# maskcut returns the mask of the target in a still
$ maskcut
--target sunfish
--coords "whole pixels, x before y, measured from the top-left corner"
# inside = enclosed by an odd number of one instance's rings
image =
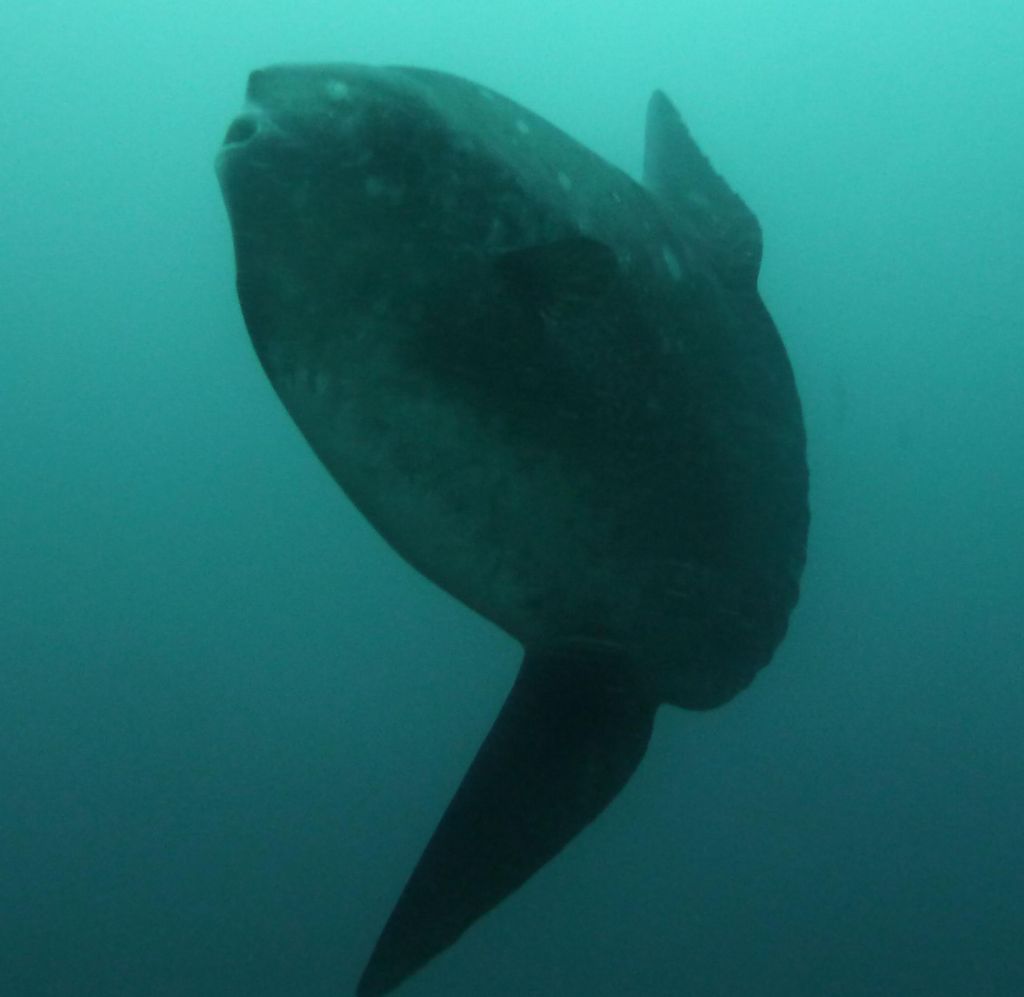
[[[756,286],[763,242],[756,217],[710,166],[664,93],[654,92],[648,108],[643,183],[638,183],[535,114],[483,86],[433,70],[342,65],[280,66],[251,74],[244,112],[231,124],[216,163],[233,230],[239,301],[259,361],[294,421],[344,492],[395,550],[424,575],[524,646],[523,665],[502,709],[398,900],[358,986],[359,997],[385,995],[439,953],[543,866],[608,805],[641,762],[661,703],[697,710],[719,706],[747,686],[783,638],[804,565],[809,513],[804,427],[791,365]]]

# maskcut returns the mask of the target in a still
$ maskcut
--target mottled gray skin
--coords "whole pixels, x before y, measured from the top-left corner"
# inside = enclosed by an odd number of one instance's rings
[[[246,114],[232,126],[218,164],[234,230],[240,298],[257,353],[274,387],[321,460],[370,522],[418,570],[531,649],[594,642],[618,648],[654,700],[697,709],[723,703],[749,682],[783,637],[804,561],[808,514],[804,436],[799,404],[784,348],[756,289],[761,237],[753,215],[709,168],[665,97],[656,94],[650,109],[645,185],[641,185],[529,111],[483,87],[435,71],[334,65],[274,68],[251,76]]]

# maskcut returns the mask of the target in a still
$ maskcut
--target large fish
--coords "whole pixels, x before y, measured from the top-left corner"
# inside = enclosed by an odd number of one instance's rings
[[[254,347],[273,386],[316,453],[356,506],[407,562],[524,645],[524,661],[508,699],[397,902],[358,987],[362,997],[392,990],[530,877],[606,807],[643,757],[660,704],[703,710],[726,702],[749,683],[783,638],[804,563],[808,516],[804,428],[791,366],[756,286],[762,247],[759,223],[703,157],[668,98],[656,91],[649,104],[643,184],[638,183],[536,115],[484,86],[423,69],[325,65],[276,67],[251,75],[244,112],[231,124],[217,164],[234,234],[239,298]]]

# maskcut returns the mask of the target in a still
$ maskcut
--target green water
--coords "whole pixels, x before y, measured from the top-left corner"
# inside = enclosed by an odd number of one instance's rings
[[[402,990],[402,995],[722,997],[1013,997],[1024,992],[1024,747],[1024,408],[1024,184],[1024,6],[985,1],[608,3],[341,1],[94,4],[7,3],[0,14],[0,764],[0,994],[16,997],[304,997],[349,994],[394,899],[512,681],[519,649],[402,564],[348,505],[291,425],[254,359],[234,296],[230,237],[211,162],[252,68],[271,62],[340,60],[432,66],[476,79],[528,105],[635,175],[641,160],[644,103],[655,86],[672,95],[705,151],[758,215],[766,236],[761,286],[794,362],[807,416],[812,477],[812,542],[801,602],[776,660],[734,704],[704,715],[662,710],[647,760],[616,804],[563,855]]]

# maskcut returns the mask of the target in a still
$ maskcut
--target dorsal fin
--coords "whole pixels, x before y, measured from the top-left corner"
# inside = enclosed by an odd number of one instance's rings
[[[680,219],[690,231],[696,231],[707,243],[713,255],[716,271],[733,286],[755,286],[760,266],[762,243],[760,226],[755,216],[741,199],[714,170],[693,139],[676,109],[667,96],[659,90],[654,92],[648,106],[644,168],[644,183],[657,198],[669,214]]]

